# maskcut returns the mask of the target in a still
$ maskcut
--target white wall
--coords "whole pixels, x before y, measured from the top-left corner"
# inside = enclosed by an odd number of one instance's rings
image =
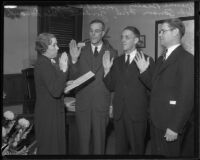
[[[120,41],[120,36],[122,29],[128,25],[132,25],[138,28],[142,35],[146,35],[146,48],[142,49],[149,55],[154,58],[155,54],[155,21],[168,18],[194,16],[194,7],[193,2],[188,3],[184,2],[185,3],[158,3],[123,4],[103,5],[105,4],[97,5],[78,5],[78,7],[83,8],[83,24],[82,35],[83,39],[88,38],[89,32],[89,23],[92,19],[96,18],[100,18],[105,22],[107,27],[110,27],[109,36],[110,36],[109,40],[113,47],[117,49],[120,55],[122,53],[122,49]],[[35,40],[37,36],[37,6],[30,6],[26,7],[22,7],[27,10],[24,12],[20,18],[14,19],[4,17],[4,74],[21,73],[21,70],[25,68],[30,67],[34,60],[36,59],[37,55],[35,51]]]
[[[36,15],[32,13],[35,7],[24,7],[25,10],[26,8],[26,12],[19,18],[13,19],[6,17],[4,17],[4,68],[3,72],[4,74],[8,74],[21,73],[21,70],[28,67],[31,67],[31,64],[36,58],[37,55],[34,49],[35,45],[35,40],[37,36],[37,17]]]
[[[102,5],[104,4],[98,5],[82,5],[84,11],[83,22],[83,31],[82,35],[83,39],[88,38],[89,32],[89,22],[94,19],[97,18],[101,19],[105,22],[107,27],[110,27],[109,36],[111,37],[109,40],[113,47],[117,49],[121,55],[122,49],[120,41],[120,36],[121,32],[126,26],[131,25],[137,27],[140,31],[141,35],[146,35],[146,47],[142,50],[153,58],[155,57],[155,21],[165,19],[177,17],[181,17],[194,16],[194,5],[191,1],[190,3],[153,3],[145,4],[147,3],[141,4],[124,4]]]

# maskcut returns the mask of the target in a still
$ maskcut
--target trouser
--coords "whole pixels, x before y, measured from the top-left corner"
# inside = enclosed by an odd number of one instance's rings
[[[147,125],[147,121],[135,122],[126,114],[123,114],[120,120],[114,120],[115,136],[115,150],[116,154],[129,154],[140,155],[144,155],[145,149],[145,140]]]
[[[80,154],[91,154],[90,151],[90,143],[92,140],[92,144],[93,154],[105,154],[105,140],[106,128],[108,121],[108,114],[101,112],[97,112],[92,110],[88,110],[86,111],[77,111],[76,114],[76,120],[79,134],[80,150]]]

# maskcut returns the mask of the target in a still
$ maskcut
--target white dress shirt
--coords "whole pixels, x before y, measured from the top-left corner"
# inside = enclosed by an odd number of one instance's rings
[[[95,47],[97,47],[98,54],[99,53],[102,47],[103,43],[99,44],[101,45],[95,46],[92,44],[91,45],[93,53],[94,55]]]
[[[168,48],[167,51],[165,59],[166,60],[175,49],[179,46],[181,45],[179,44],[175,44],[177,45],[174,45]]]
[[[130,55],[129,60],[129,64],[131,64],[133,60],[134,59],[137,52],[136,48],[135,50],[134,50],[130,53],[129,54],[125,54],[125,63],[128,57],[126,56],[129,55]]]

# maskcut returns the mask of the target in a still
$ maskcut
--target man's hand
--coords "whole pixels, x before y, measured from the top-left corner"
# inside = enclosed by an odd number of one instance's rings
[[[175,141],[178,137],[178,133],[175,132],[168,128],[167,127],[166,132],[164,136],[166,139],[166,141]]]
[[[150,63],[149,60],[149,56],[146,61],[143,53],[144,52],[140,52],[140,54],[138,51],[134,59],[134,60],[137,66],[140,71],[140,73],[143,73],[148,67]]]
[[[105,51],[105,53],[104,53],[102,61],[104,69],[104,76],[107,75],[107,74],[110,70],[111,66],[112,68],[114,57],[111,59],[110,58],[110,51]]]
[[[72,57],[72,63],[76,63],[78,59],[79,55],[80,57],[80,52],[82,47],[78,47],[78,46],[75,40],[71,40],[69,44],[71,59]]]

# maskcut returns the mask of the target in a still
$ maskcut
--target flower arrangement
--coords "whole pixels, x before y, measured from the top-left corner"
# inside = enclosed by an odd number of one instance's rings
[[[16,117],[15,117],[14,113],[10,111],[6,111],[3,115],[2,132],[2,144],[1,151],[3,156],[6,155],[23,155],[36,154],[37,151],[36,142],[34,135],[33,123],[30,123],[30,121],[24,118]]]

